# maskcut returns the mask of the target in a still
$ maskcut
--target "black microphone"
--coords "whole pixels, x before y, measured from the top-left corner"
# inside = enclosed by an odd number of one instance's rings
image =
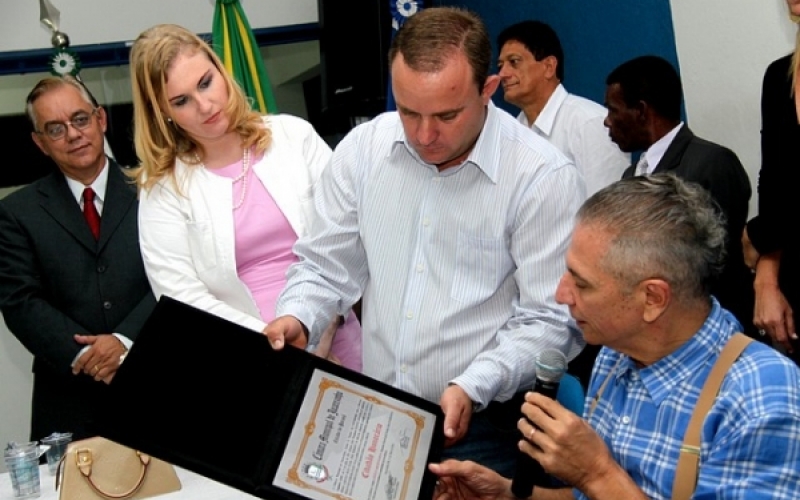
[[[564,354],[556,349],[544,349],[537,355],[535,363],[536,375],[535,383],[532,392],[536,392],[555,400],[558,392],[560,380],[566,371],[567,365],[567,360]],[[519,450],[516,470],[511,485],[511,492],[518,498],[527,498],[531,496],[534,486],[547,486],[549,476],[538,462],[522,451]]]

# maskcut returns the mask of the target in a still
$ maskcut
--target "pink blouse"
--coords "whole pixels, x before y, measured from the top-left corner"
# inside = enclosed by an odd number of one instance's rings
[[[281,210],[253,170],[249,168],[244,178],[233,183],[233,206],[242,205],[233,210],[235,238],[235,254],[238,276],[250,291],[264,322],[271,322],[275,317],[275,306],[278,296],[286,283],[286,272],[289,266],[298,260],[292,249],[298,237]],[[341,362],[343,366],[360,371],[362,366],[361,351],[361,327],[352,311],[346,321],[339,329],[332,344],[331,351]],[[209,171],[224,177],[235,179],[242,174],[242,160],[230,165]],[[261,158],[251,158],[251,163],[256,164]]]

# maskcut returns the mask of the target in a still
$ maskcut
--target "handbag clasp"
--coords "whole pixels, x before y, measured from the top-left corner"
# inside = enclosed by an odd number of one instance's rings
[[[78,468],[85,477],[91,477],[92,462],[93,462],[91,449],[86,448],[82,448],[77,450],[75,455],[76,459],[76,464]]]

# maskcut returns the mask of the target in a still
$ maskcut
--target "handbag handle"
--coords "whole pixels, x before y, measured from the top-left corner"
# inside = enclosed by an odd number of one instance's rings
[[[82,448],[77,450],[75,455],[78,468],[93,490],[105,497],[113,499],[124,499],[135,493],[141,486],[144,480],[150,460],[150,456],[139,451],[135,452],[142,465],[138,479],[132,488],[125,492],[116,494],[105,492],[93,482],[91,477],[93,460],[91,449],[86,448]]]

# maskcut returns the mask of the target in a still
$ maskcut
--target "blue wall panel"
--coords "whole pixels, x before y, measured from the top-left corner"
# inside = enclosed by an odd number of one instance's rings
[[[565,52],[565,85],[570,92],[581,95],[602,103],[607,74],[620,63],[639,55],[656,54],[678,65],[671,12],[668,0],[468,0],[456,1],[438,0],[435,5],[449,5],[465,7],[479,14],[486,22],[493,44],[493,55],[497,57],[496,37],[505,26],[527,19],[538,19],[551,25],[559,35]],[[517,108],[505,105],[500,89],[494,99],[498,105],[515,113]]]

